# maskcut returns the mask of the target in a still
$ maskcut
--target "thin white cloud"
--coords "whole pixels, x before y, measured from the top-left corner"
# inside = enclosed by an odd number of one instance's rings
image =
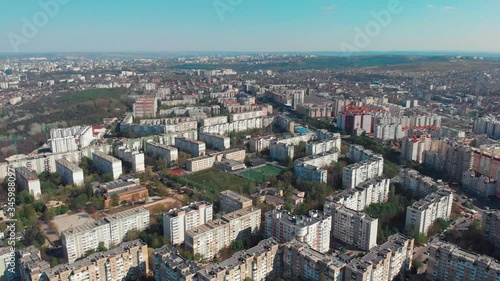
[[[337,5],[334,4],[334,5],[327,6],[323,7],[323,10],[327,11],[331,11],[335,9],[336,9]]]
[[[428,8],[435,8],[436,6],[432,4],[428,4],[427,7]]]
[[[449,11],[454,10],[457,8],[453,6],[446,6],[442,8],[444,9],[442,10]]]

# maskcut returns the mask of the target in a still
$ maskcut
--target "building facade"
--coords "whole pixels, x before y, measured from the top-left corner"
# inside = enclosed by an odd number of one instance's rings
[[[69,263],[71,263],[83,256],[90,250],[96,250],[101,242],[108,248],[112,245],[116,245],[120,244],[129,230],[136,230],[140,231],[149,226],[149,211],[142,207],[138,207],[107,216],[103,219],[101,219],[75,227],[69,228],[61,232],[61,238],[65,257],[67,258]]]
[[[184,242],[185,232],[193,228],[206,223],[213,219],[213,205],[209,202],[201,201],[203,202],[194,202],[179,209],[174,209],[163,214],[163,224],[164,234],[172,244],[181,244]]]
[[[77,165],[68,161],[69,160],[63,159],[58,159],[60,160],[56,160],[56,172],[62,179],[65,184],[72,184],[76,186],[80,186],[84,184],[84,178],[83,169],[82,169]]]
[[[265,213],[265,227],[266,237],[274,237],[282,243],[291,241],[295,239],[301,242],[305,242],[318,252],[325,253],[329,251],[330,247],[330,236],[332,224],[332,218],[330,214],[328,214],[313,210],[309,211],[308,215],[300,216],[293,216],[288,212],[275,209]]]
[[[119,177],[122,173],[122,161],[110,155],[101,152],[95,151],[92,155],[93,164],[96,169],[100,172],[104,174],[111,174],[114,180],[118,179]]]
[[[417,232],[426,234],[432,224],[439,218],[449,220],[451,212],[453,200],[453,193],[444,190],[440,190],[427,196],[424,198],[407,207],[406,218],[406,223],[405,225],[407,229],[413,229]]]
[[[340,204],[336,203],[325,203],[324,211],[332,216],[331,238],[356,247],[362,250],[368,251],[377,245],[378,219],[373,218],[362,212],[351,210]]]
[[[15,168],[16,180],[16,184],[23,189],[27,190],[35,199],[40,199],[41,197],[41,188],[40,181],[37,175],[36,174],[25,167],[17,167],[19,168]]]

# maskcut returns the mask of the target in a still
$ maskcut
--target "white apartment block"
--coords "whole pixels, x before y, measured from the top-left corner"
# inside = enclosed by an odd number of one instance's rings
[[[4,162],[0,163],[0,182],[8,175],[8,166],[11,165],[14,167],[25,167],[33,171],[37,174],[44,172],[52,173],[56,172],[56,166],[55,161],[59,159],[66,159],[71,162],[76,163],[80,163],[82,157],[92,158],[92,153],[95,151],[100,151],[106,153],[111,152],[111,145],[105,144],[103,145],[86,147],[78,151],[73,151],[62,153],[41,153],[33,156],[25,155],[19,155],[12,159],[8,159]]]
[[[228,137],[216,134],[201,133],[200,135],[199,133],[199,140],[205,142],[206,146],[212,149],[218,150],[222,150],[229,149],[230,147],[230,138]]]
[[[143,153],[139,151],[130,149],[125,146],[121,146],[117,148],[116,147],[115,154],[118,158],[131,165],[132,169],[132,171],[136,173],[145,171],[145,160],[144,153]]]
[[[93,140],[92,127],[90,126],[75,126],[67,128],[58,128],[50,130],[50,139],[47,141],[53,153],[61,153],[65,152],[78,150],[79,148],[83,148],[89,146]]]
[[[279,139],[275,141],[278,143],[282,143],[292,145],[298,146],[301,142],[306,142],[306,143],[310,141],[316,137],[314,133],[306,133],[304,134],[296,134],[290,135]]]
[[[175,124],[171,124],[165,125],[165,133],[173,133],[189,131],[193,130],[197,130],[198,126],[198,125],[197,121],[186,121],[184,122],[180,122]]]
[[[215,117],[208,118],[201,120],[201,126],[206,127],[223,124],[228,123],[228,117],[226,116],[219,116]]]
[[[317,141],[312,141],[307,144],[306,149],[306,154],[309,155],[314,155],[323,153],[327,152],[331,152],[340,151],[341,145],[341,141],[340,137],[336,139]]]
[[[77,165],[65,159],[58,159],[60,160],[56,160],[56,172],[62,179],[65,184],[72,184],[76,186],[82,186],[84,183],[84,176],[83,169],[81,168]]]
[[[473,170],[469,170],[464,172],[462,176],[462,188],[470,191],[481,197],[495,196],[497,193],[497,189],[498,183],[497,179],[481,174]]]
[[[149,272],[148,259],[148,246],[140,240],[132,240],[134,241],[124,242],[117,247],[104,252],[95,253],[81,260],[73,262],[69,264],[61,264],[51,268],[44,269],[38,274],[39,280],[56,280],[65,281],[88,280],[138,280]]]
[[[356,247],[362,250],[368,251],[376,246],[378,226],[378,219],[373,218],[365,213],[351,210],[340,204],[331,202],[325,202],[324,211],[325,212],[331,215],[332,225],[331,237],[342,242]]]
[[[202,156],[189,159],[186,160],[186,170],[190,171],[191,172],[195,172],[204,170],[209,169],[213,167],[216,160],[216,157],[207,155],[208,156]]]
[[[424,198],[407,207],[406,218],[406,223],[405,225],[407,229],[413,229],[419,233],[427,234],[427,232],[436,219],[441,218],[449,221],[451,212],[453,200],[453,193],[444,190],[440,190],[427,196]]]
[[[329,202],[341,204],[347,208],[356,211],[362,211],[371,204],[376,203],[382,203],[387,202],[389,193],[390,180],[382,178],[376,178],[364,182],[360,184],[353,189],[344,190],[338,194],[330,196],[326,198],[325,205]]]
[[[298,159],[294,161],[294,174],[299,178],[303,180],[311,181],[316,182],[327,182],[327,171],[325,167],[333,163],[338,161],[338,153],[336,152],[330,153],[327,152],[319,154]]]
[[[96,250],[102,241],[105,247],[110,248],[111,245],[117,245],[121,243],[125,237],[126,233],[130,230],[136,230],[141,231],[149,226],[149,211],[142,207],[138,207],[107,216],[103,219],[98,220],[75,227],[74,226],[61,232],[61,237],[64,253],[69,263],[71,263],[83,256],[90,250]]]
[[[331,215],[310,209],[308,215],[300,216],[293,216],[289,213],[285,211],[275,209],[265,213],[265,226],[266,238],[274,237],[282,243],[291,241],[295,239],[301,242],[307,243],[313,249],[321,253],[325,253],[329,251],[330,247],[330,239],[332,223],[332,219]]]
[[[270,146],[270,155],[272,159],[277,160],[283,160],[287,158],[293,159],[294,155],[294,146],[291,144],[281,143],[277,142],[279,143],[272,143]]]
[[[486,134],[490,137],[497,139],[500,138],[500,120],[496,118],[491,116],[486,116],[488,117],[483,117],[476,120],[475,119],[474,126],[474,132],[478,134]]]
[[[211,202],[202,202],[194,202],[181,208],[171,210],[163,214],[163,223],[164,235],[174,244],[180,244],[184,243],[185,232],[191,229],[213,220],[213,206]]]
[[[482,224],[484,227],[484,238],[497,248],[500,248],[500,211],[496,210],[488,210],[490,211],[485,211],[483,214],[483,219]]]
[[[274,280],[278,275],[276,260],[278,260],[280,253],[279,249],[280,247],[279,243],[275,239],[271,238],[260,241],[258,245],[249,249],[240,251],[233,254],[233,256],[219,263],[212,263],[198,272],[198,281],[208,281],[245,280],[249,278],[255,281],[259,281]]]
[[[346,263],[340,259],[336,254],[324,254],[316,251],[307,244],[296,240],[293,240],[282,245],[282,261],[281,270],[283,271],[282,276],[286,280],[295,280],[297,277],[299,280],[322,281],[320,280],[339,281],[344,281],[344,274]],[[324,279],[321,278],[323,274]]]
[[[96,151],[92,153],[92,158],[94,167],[100,172],[104,174],[111,174],[114,180],[119,178],[118,177],[122,174],[122,165],[121,160],[118,159],[110,155],[100,152]]]
[[[205,126],[200,128],[200,133],[204,133],[221,134],[223,135],[232,132],[239,132],[266,127],[272,123],[273,117],[259,117],[258,118],[254,118],[237,121],[221,124],[209,126]]]
[[[403,188],[412,191],[416,195],[420,197],[424,197],[432,193],[441,189],[446,189],[447,185],[442,182],[437,182],[433,179],[429,177],[421,175],[418,171],[412,169],[406,168],[401,168],[399,173],[401,178],[401,184]]]
[[[270,136],[256,136],[249,139],[249,147],[251,152],[260,152],[264,150],[270,149],[271,144],[272,144],[275,139],[274,137]]]
[[[192,260],[188,260],[180,255],[178,249],[170,245],[166,245],[162,247],[154,250],[153,254],[154,260],[154,281],[197,281],[197,274],[200,269],[196,263],[196,262]]]
[[[236,113],[230,114],[229,118],[229,122],[233,122],[238,121],[250,119],[257,118],[265,116],[264,112],[261,110],[257,111],[252,111],[240,113]]]
[[[414,161],[418,163],[424,163],[424,152],[431,149],[431,139],[430,135],[422,135],[419,137],[415,137],[417,136],[403,138],[401,142],[401,156],[403,160],[410,161]]]
[[[381,158],[382,156],[373,152],[373,151],[364,148],[363,146],[359,145],[351,145],[349,149],[348,156],[348,158],[352,160],[354,162],[359,162],[364,160],[368,160],[372,158]]]
[[[406,271],[410,270],[412,262],[414,244],[414,240],[399,233],[389,237],[387,242],[374,248],[367,254],[361,258],[357,258],[349,262],[345,270],[344,280],[357,281],[391,281],[396,279],[402,271]]]
[[[178,159],[178,150],[176,147],[162,144],[155,142],[151,141],[147,141],[145,144],[146,148],[146,153],[154,157],[159,157],[165,159],[166,161],[169,166],[174,165],[177,163]]]
[[[407,131],[403,130],[403,125],[392,123],[394,124],[378,124],[374,126],[374,137],[377,139],[384,141],[395,140],[399,140],[403,138],[407,135]]]
[[[382,176],[383,170],[384,161],[382,157],[373,157],[373,158],[356,163],[348,166],[344,168],[342,177],[343,189],[352,189],[361,183],[370,179]]]
[[[201,141],[188,139],[184,138],[175,138],[175,145],[178,149],[187,153],[191,154],[192,157],[195,157],[204,156],[206,151],[206,147],[205,143]]]
[[[200,255],[204,258],[209,259],[213,257],[222,249],[231,245],[232,241],[236,239],[244,239],[248,237],[259,229],[261,221],[261,210],[256,207],[249,207],[222,216],[222,218],[207,222],[207,223],[186,231],[185,238],[185,248],[192,251],[194,255]]]
[[[217,161],[222,161],[220,160],[224,159],[232,160],[240,162],[244,162],[246,156],[246,152],[244,149],[240,149],[236,148],[234,149],[228,150],[221,152],[212,154],[210,155],[215,155],[217,159]],[[222,155],[222,159],[221,157]]]
[[[426,275],[426,279],[432,281],[443,281],[462,280],[473,281],[498,280],[500,275],[500,263],[496,260],[490,257],[464,250],[455,245],[439,241],[440,242],[431,243],[429,247],[429,252],[428,267]]]
[[[26,167],[17,167],[19,168],[15,168],[16,180],[16,184],[23,189],[28,190],[29,193],[36,199],[40,199],[41,197],[41,188],[40,181],[37,175]]]

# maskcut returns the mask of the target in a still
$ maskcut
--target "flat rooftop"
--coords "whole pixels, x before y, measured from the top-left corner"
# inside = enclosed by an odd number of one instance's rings
[[[84,170],[77,165],[76,164],[69,161],[63,158],[64,159],[60,159],[56,160],[56,162],[70,170],[70,171],[75,172],[83,171]]]
[[[73,227],[77,227],[88,223],[92,223],[95,221],[88,213],[84,212],[82,212],[72,215],[68,215],[66,214],[55,216],[53,220],[52,221],[59,231],[61,233],[65,230],[66,230]]]
[[[220,195],[231,199],[231,200],[238,201],[242,203],[245,203],[249,201],[251,201],[253,200],[240,194],[231,190],[226,190],[221,192],[220,191]]]
[[[121,162],[121,160],[110,155],[103,153],[99,151],[96,151],[92,154],[98,157],[106,160],[110,162]]]

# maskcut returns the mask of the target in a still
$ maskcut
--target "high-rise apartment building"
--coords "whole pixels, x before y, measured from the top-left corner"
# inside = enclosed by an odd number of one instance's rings
[[[39,281],[46,280],[70,281],[77,280],[93,280],[97,281],[102,280],[138,280],[147,275],[149,271],[148,258],[148,246],[140,240],[135,240],[122,243],[116,247],[104,252],[100,252],[92,254],[85,258],[68,264],[62,264],[42,271],[40,277]]]
[[[60,160],[56,160],[56,172],[62,179],[65,184],[72,184],[76,186],[80,186],[84,184],[84,178],[83,169],[81,168],[77,165],[65,159],[58,159]]]
[[[147,141],[145,144],[146,148],[146,153],[154,157],[159,157],[165,159],[168,165],[174,165],[177,163],[178,159],[178,150],[176,147],[158,143],[156,142],[151,141]]]
[[[360,161],[360,162],[349,165],[343,169],[342,178],[342,184],[344,189],[352,189],[365,181],[378,177],[382,176],[383,172],[384,161],[382,157],[376,156],[370,159]]]
[[[112,245],[119,245],[125,237],[128,231],[132,230],[136,230],[140,231],[149,226],[149,211],[142,207],[138,207],[107,216],[103,219],[101,219],[62,231],[62,241],[64,253],[70,264],[84,255],[87,251],[97,249],[101,241],[107,249]]]
[[[374,248],[367,254],[361,258],[357,258],[348,263],[345,271],[344,280],[357,281],[392,281],[399,275],[401,271],[408,271],[411,267],[413,254],[414,240],[399,233],[390,236],[387,242]]]
[[[156,97],[139,97],[136,101],[133,106],[133,116],[141,118],[146,117],[156,117],[157,111],[157,101]]]
[[[356,247],[362,250],[367,251],[376,246],[378,226],[378,219],[373,218],[362,212],[351,210],[340,204],[331,202],[325,202],[324,208],[324,212],[330,214],[332,222],[331,233],[331,237],[342,242]]]
[[[271,238],[260,241],[258,245],[249,249],[236,252],[233,256],[219,263],[213,263],[198,272],[197,276],[199,281],[215,281],[238,280],[245,280],[249,278],[255,281],[263,281],[278,277],[278,273],[277,266],[280,260],[280,256],[279,243],[274,238]]]
[[[25,167],[17,167],[19,168],[15,168],[16,180],[17,185],[23,189],[28,190],[29,193],[34,196],[35,199],[40,199],[41,195],[41,188],[40,181],[37,175],[36,174]]]
[[[274,237],[281,242],[288,242],[294,239],[308,244],[315,250],[322,253],[326,253],[330,248],[330,236],[332,224],[332,218],[330,214],[328,214],[313,210],[309,211],[308,215],[298,216],[294,216],[285,211],[275,209],[265,213],[265,225],[266,237]]]
[[[154,262],[154,273],[155,281],[198,281],[197,274],[200,269],[196,263],[191,260],[187,260],[180,255],[178,251],[174,246],[166,245],[158,249],[154,250],[153,254]]]
[[[484,238],[492,244],[497,248],[500,248],[500,211],[498,210],[488,210],[483,213],[483,218],[484,234]]]
[[[114,157],[110,155],[97,151],[96,151],[92,153],[92,158],[94,167],[100,172],[104,174],[111,174],[114,180],[118,179],[119,177],[122,173],[122,164],[121,160]]]
[[[214,257],[223,248],[231,246],[232,241],[239,239],[247,239],[251,234],[256,232],[260,228],[261,218],[261,209],[252,206],[247,208],[236,211],[225,215],[218,219],[211,221],[199,226],[186,231],[185,238],[185,247],[196,256],[200,256],[207,259]]]
[[[407,207],[406,218],[406,223],[405,225],[407,229],[413,229],[417,232],[426,234],[430,226],[434,223],[436,219],[441,218],[447,220],[450,218],[453,200],[453,193],[445,190],[440,190],[431,194]]]
[[[294,173],[299,179],[316,182],[327,182],[327,171],[325,167],[330,165],[333,163],[338,161],[338,152],[325,152],[323,153],[304,157],[298,159],[294,161]]]
[[[390,180],[382,178],[376,178],[364,182],[360,184],[353,189],[346,189],[335,195],[332,195],[326,198],[325,204],[331,202],[341,204],[350,209],[356,211],[362,211],[371,204],[376,203],[382,203],[387,202],[389,193]]]
[[[428,267],[426,275],[426,280],[437,281],[468,280],[469,281],[497,280],[500,275],[500,263],[496,260],[490,257],[481,255],[464,250],[455,245],[439,241],[431,243],[429,247],[429,254]]]
[[[163,224],[164,234],[172,244],[180,244],[184,242],[185,232],[193,228],[206,223],[213,219],[213,205],[209,202],[201,201],[203,202],[194,202],[181,208],[171,210],[163,214]]]
[[[293,240],[282,245],[282,264],[280,267],[280,271],[282,271],[282,277],[288,280],[296,280],[294,279],[317,281],[325,280],[334,281],[344,281],[344,274],[346,263],[334,254],[323,254],[313,249],[306,243]]]
[[[89,146],[94,139],[91,126],[75,126],[67,128],[56,128],[50,130],[50,139],[47,141],[53,153],[61,153],[71,151],[75,151],[82,148]]]

